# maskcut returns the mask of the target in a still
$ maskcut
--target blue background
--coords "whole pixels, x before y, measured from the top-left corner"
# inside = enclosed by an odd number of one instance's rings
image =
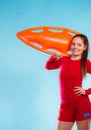
[[[44,69],[45,62],[46,62],[50,55],[40,52],[29,47],[24,44],[15,37],[17,32],[28,28],[40,26],[56,26],[68,28],[81,32],[87,35],[91,44],[91,0],[83,0],[85,1],[77,0],[38,0],[0,0],[0,130],[56,130],[58,112],[60,100],[59,97],[59,93],[58,74],[59,70],[52,71],[48,71]],[[85,88],[91,87],[91,76],[87,74],[87,79],[83,83]],[[91,49],[89,52],[89,59],[91,59]],[[73,130],[77,130],[75,124]]]

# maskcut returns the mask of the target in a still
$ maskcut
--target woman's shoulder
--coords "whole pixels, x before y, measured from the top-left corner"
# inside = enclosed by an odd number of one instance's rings
[[[87,59],[87,63],[91,63],[91,60],[89,59]]]
[[[69,55],[67,56],[63,56],[62,58],[63,60],[67,60],[71,58],[70,57]]]
[[[69,56],[62,56],[60,59],[61,63],[68,62],[70,58]]]

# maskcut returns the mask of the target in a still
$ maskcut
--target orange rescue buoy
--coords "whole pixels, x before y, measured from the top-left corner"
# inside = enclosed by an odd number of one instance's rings
[[[66,28],[64,28],[53,26],[45,26],[41,27],[37,27],[31,28],[24,30],[21,31],[16,34],[17,37],[23,42],[29,46],[40,51],[44,52],[48,54],[54,55],[55,53],[55,51],[60,51],[64,54],[62,55],[68,55],[68,51],[70,51],[70,47],[71,41],[73,37],[75,34],[79,34],[79,32]]]

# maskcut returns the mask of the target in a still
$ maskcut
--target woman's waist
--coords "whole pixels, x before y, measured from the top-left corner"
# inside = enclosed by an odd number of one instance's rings
[[[87,100],[89,99],[88,95],[80,95],[80,96],[73,94],[68,95],[70,94],[60,94],[60,99],[62,103],[65,102],[70,102],[70,103],[78,101]]]

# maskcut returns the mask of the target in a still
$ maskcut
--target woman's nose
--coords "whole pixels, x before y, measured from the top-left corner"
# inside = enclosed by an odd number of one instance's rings
[[[77,46],[76,44],[74,47],[75,49],[79,47]]]

